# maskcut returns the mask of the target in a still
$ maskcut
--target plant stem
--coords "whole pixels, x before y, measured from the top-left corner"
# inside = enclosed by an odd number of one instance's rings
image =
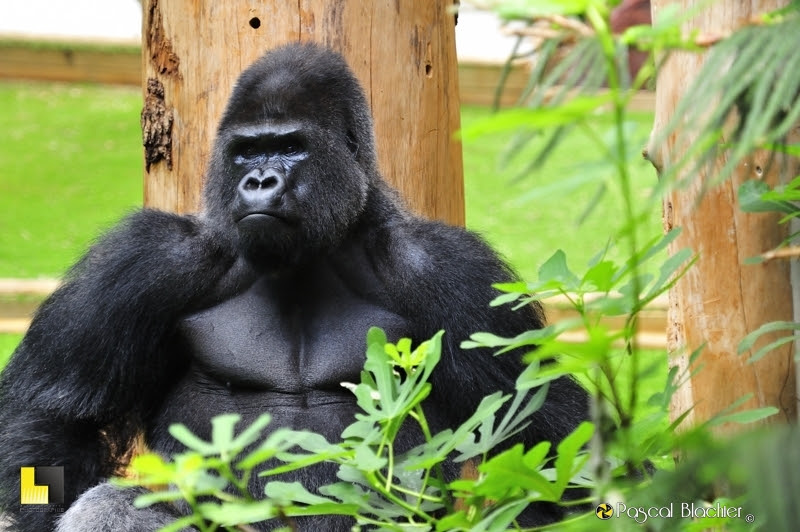
[[[365,477],[370,483],[374,489],[391,502],[422,519],[428,522],[433,521],[433,517],[420,509],[410,505],[391,491],[385,489],[381,478],[374,472],[364,472]]]
[[[637,233],[634,222],[636,218],[631,189],[631,179],[628,168],[627,139],[625,133],[625,117],[627,101],[630,97],[620,83],[619,67],[616,58],[616,46],[607,21],[608,13],[601,13],[596,6],[589,4],[586,15],[596,32],[602,48],[608,76],[608,88],[611,96],[615,141],[612,151],[618,176],[623,203],[625,223],[626,228],[623,233],[629,246],[632,292],[637,301],[632,306],[632,315],[628,317],[625,331],[626,349],[630,356],[631,370],[630,396],[626,407],[621,402],[617,405],[623,436],[627,441],[637,402],[637,386],[639,359],[637,340],[638,321],[635,317],[639,307],[638,302],[642,289],[639,268]],[[610,474],[607,466],[603,466],[598,462],[601,496]],[[612,436],[605,434],[607,425],[603,419],[596,419],[601,439]],[[601,418],[608,414],[598,405],[594,410],[597,416]]]

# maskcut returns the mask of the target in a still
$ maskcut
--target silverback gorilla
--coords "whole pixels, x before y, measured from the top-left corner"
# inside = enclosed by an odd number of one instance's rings
[[[445,329],[442,360],[432,376],[433,392],[424,405],[434,432],[464,422],[484,396],[498,390],[510,392],[524,365],[517,356],[459,349],[460,342],[479,330],[510,337],[542,325],[541,309],[532,307],[516,310],[488,305],[497,294],[491,284],[513,279],[510,269],[473,233],[411,215],[378,173],[370,112],[361,87],[341,56],[317,45],[291,44],[269,52],[241,74],[221,120],[207,175],[204,214],[185,216],[145,209],[132,214],[98,241],[69,273],[61,287],[44,303],[4,372],[0,387],[0,504],[19,531],[152,531],[180,516],[180,508],[163,505],[137,511],[130,502],[141,492],[117,490],[105,481],[122,467],[134,439],[142,433],[149,448],[166,456],[184,450],[168,433],[169,425],[180,421],[201,437],[209,437],[211,417],[236,411],[247,424],[265,410],[273,415],[272,425],[313,430],[334,441],[355,418],[355,397],[339,383],[358,382],[364,359],[366,332],[371,325],[382,327],[393,341],[405,336],[418,343]],[[517,442],[560,441],[587,416],[586,394],[574,381],[563,378],[552,383],[547,400]],[[18,499],[22,466],[63,466],[65,514],[26,511]],[[317,517],[297,521],[302,530],[348,531],[353,523],[343,518]],[[291,476],[311,489],[335,481],[335,469],[323,467]],[[560,507],[543,505],[527,512],[533,524],[559,519]],[[263,494],[264,480],[255,476],[250,487],[255,497]],[[409,433],[399,443],[406,448],[420,442]],[[254,528],[267,531],[280,523],[263,521]],[[459,473],[451,464],[445,473],[452,479]]]

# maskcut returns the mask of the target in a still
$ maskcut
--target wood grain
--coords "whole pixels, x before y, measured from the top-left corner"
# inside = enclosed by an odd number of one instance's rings
[[[667,325],[672,364],[684,370],[688,370],[691,351],[702,348],[702,352],[693,368],[702,367],[678,391],[672,403],[673,418],[694,407],[686,423],[694,424],[707,420],[750,392],[754,395],[742,408],[777,406],[781,412],[767,422],[791,421],[795,419],[797,402],[792,345],[787,345],[769,354],[756,363],[748,364],[749,354],[737,355],[737,347],[743,337],[766,322],[793,319],[789,265],[788,261],[773,261],[758,265],[743,265],[744,260],[777,246],[786,235],[775,214],[743,213],[737,204],[736,191],[743,181],[756,178],[774,184],[789,174],[780,175],[780,164],[767,165],[768,153],[758,152],[737,167],[732,177],[720,185],[709,188],[706,184],[726,162],[724,153],[711,170],[692,177],[689,186],[673,190],[664,201],[664,230],[681,226],[682,232],[669,248],[671,252],[688,247],[700,256],[697,264],[681,279],[670,293]],[[675,53],[668,60],[658,76],[654,130],[658,131],[672,118],[676,104],[691,80],[697,76],[704,59],[703,54]],[[712,3],[688,23],[685,30],[712,34],[735,28],[755,15],[782,6],[786,2],[725,0]],[[681,149],[674,134],[664,145],[649,148],[650,157],[657,168],[669,168],[670,162],[679,158]],[[669,4],[679,4],[682,13],[695,5],[693,1],[654,0],[654,15]],[[777,336],[768,334],[755,348],[775,340]],[[737,430],[733,425],[719,428],[722,433]],[[799,168],[796,161],[784,161],[796,172]],[[684,129],[691,132],[692,124],[685,124]]]
[[[388,181],[394,185],[415,212],[463,226],[464,212],[461,145],[452,137],[460,122],[453,14],[448,11],[449,1],[411,0],[402,2],[391,0],[302,0],[295,2],[216,2],[212,0],[150,0],[143,3],[143,79],[156,79],[164,85],[165,102],[172,115],[171,169],[163,162],[152,164],[145,180],[145,205],[180,212],[198,211],[205,167],[217,123],[234,82],[243,69],[269,49],[287,42],[308,40],[323,43],[344,54],[365,89],[372,108],[381,170]]]

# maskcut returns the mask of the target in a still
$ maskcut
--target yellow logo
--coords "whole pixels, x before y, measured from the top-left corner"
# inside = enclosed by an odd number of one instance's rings
[[[64,500],[64,482],[63,467],[22,467],[20,470],[20,504],[63,504]]]
[[[596,507],[596,515],[599,519],[604,520],[610,519],[613,515],[613,509],[611,505],[606,503],[603,503]]]

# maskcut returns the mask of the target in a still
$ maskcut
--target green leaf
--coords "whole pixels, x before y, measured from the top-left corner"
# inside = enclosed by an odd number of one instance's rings
[[[218,450],[214,445],[201,439],[195,435],[183,424],[174,424],[169,427],[169,433],[180,442],[184,444],[187,448],[196,452],[204,456],[208,456],[217,454]]]
[[[434,434],[430,440],[410,450],[402,455],[401,461],[402,467],[406,473],[425,469],[429,469],[445,460],[449,451],[445,450],[451,448],[453,437],[453,431],[449,429]]]
[[[345,428],[342,434],[342,438],[347,441],[357,440],[363,440],[369,442],[380,440],[381,432],[372,418],[361,418]]]
[[[519,347],[539,345],[550,341],[562,333],[582,324],[581,318],[569,318],[560,320],[556,323],[537,330],[531,330],[524,332],[513,338],[503,338],[490,333],[475,333],[470,336],[470,340],[463,341],[460,346],[463,349],[469,349],[483,347],[495,348],[500,347],[504,347],[496,354],[501,354]]]
[[[517,282],[501,283],[496,283],[491,286],[503,292],[512,293],[526,293],[528,290],[528,283],[521,281],[515,281]]]
[[[494,508],[479,522],[470,527],[470,532],[497,532],[509,530],[513,522],[528,505],[528,501],[524,499],[522,500],[511,500]],[[517,530],[517,527],[513,527],[512,530]]]
[[[318,504],[331,502],[328,498],[310,493],[300,482],[293,482],[273,481],[266,484],[265,489],[265,493],[269,498],[274,499],[282,504],[286,504],[290,502],[297,502],[305,504]]]
[[[468,349],[480,347],[497,347],[510,345],[511,339],[503,338],[492,333],[478,332],[470,335],[470,341],[466,341],[462,342],[461,347],[463,349]]]
[[[230,448],[237,454],[246,447],[256,442],[261,437],[264,430],[269,424],[271,420],[271,416],[267,413],[264,413],[254,420],[252,424],[243,431],[230,442]]]
[[[277,516],[277,512],[275,507],[268,499],[256,501],[232,501],[221,504],[215,503],[202,503],[198,505],[199,513],[205,518],[223,526],[232,526],[260,522]]]
[[[143,508],[151,506],[151,505],[163,502],[171,502],[183,500],[184,496],[180,491],[174,490],[167,490],[163,491],[153,491],[137,496],[134,502],[134,508]]]
[[[614,262],[610,261],[602,261],[590,267],[583,276],[583,290],[590,290],[604,292],[608,292],[613,288],[615,275],[618,268]]]
[[[234,430],[236,425],[242,417],[238,414],[224,414],[216,416],[211,420],[212,426],[212,433],[211,442],[214,447],[221,452],[227,451],[234,438]]]
[[[281,428],[270,434],[267,439],[263,442],[255,449],[250,452],[241,460],[237,463],[236,467],[241,470],[249,470],[263,463],[296,446],[302,446],[310,440],[321,446],[318,448],[315,444],[312,448],[322,449],[323,445],[320,440],[324,441],[324,437],[305,431],[297,431],[285,428]]]
[[[562,285],[564,291],[569,291],[577,289],[580,284],[580,279],[567,267],[566,255],[562,250],[558,249],[539,269],[538,274],[540,281],[556,281]]]
[[[522,128],[531,129],[539,129],[565,125],[585,120],[592,112],[606,104],[610,101],[610,93],[602,93],[590,96],[584,95],[577,96],[557,107],[517,108],[501,111],[490,117],[476,122],[468,128],[461,130],[461,137],[468,140],[473,140],[485,134],[513,132]]]
[[[158,532],[184,532],[189,527],[194,526],[200,526],[204,525],[202,517],[198,515],[191,515],[177,520],[162,528],[160,528]]]
[[[582,15],[586,10],[590,0],[537,0],[533,2],[529,0],[506,0],[498,5],[497,10],[500,16],[504,18],[523,19],[531,19],[547,15]]]
[[[780,331],[795,331],[800,329],[800,323],[785,321],[775,321],[773,322],[768,322],[746,336],[740,341],[737,352],[740,354],[752,349],[757,340],[763,335],[768,333]]]
[[[776,407],[764,407],[763,408],[753,409],[737,412],[716,417],[709,421],[709,426],[716,426],[725,423],[733,423],[746,424],[753,423],[774,415],[780,412]]]
[[[484,397],[473,415],[455,430],[446,452],[456,449],[461,453],[454,461],[461,462],[482,453],[482,446],[475,444],[474,439],[473,431],[483,423],[489,420],[493,420],[496,413],[509,398],[510,396],[497,392],[488,396]]]
[[[657,256],[666,249],[668,245],[674,241],[680,234],[682,230],[679,226],[671,230],[667,233],[653,238],[642,246],[642,250],[635,255],[628,258],[624,267],[619,269],[615,277],[616,279],[620,279],[624,276],[630,273],[634,265],[640,266],[652,258]]]
[[[371,327],[367,333],[367,345],[373,344],[380,345],[385,345],[388,341],[385,332],[381,328],[375,327]]]
[[[542,441],[537,444],[524,455],[524,462],[527,467],[533,469],[539,468],[546,460],[551,447],[551,442],[547,441]]]
[[[583,466],[585,460],[578,460],[578,455],[591,438],[594,431],[594,424],[587,422],[582,422],[577,428],[560,442],[557,448],[557,456],[555,462],[555,467],[557,475],[558,496],[560,497],[569,482],[572,478]],[[587,454],[584,458],[588,458]]]
[[[165,462],[162,456],[154,453],[148,453],[146,454],[138,455],[134,457],[131,464],[138,474],[149,475],[165,473],[172,473],[174,466]]]
[[[475,486],[475,493],[493,499],[501,499],[520,495],[520,490],[535,492],[536,500],[558,500],[559,496],[554,486],[536,470],[528,466],[526,462],[522,444],[518,444],[509,449],[495,456],[478,467],[479,471],[485,475],[484,479]],[[537,455],[541,450],[535,450]]]
[[[565,176],[560,179],[533,187],[518,196],[514,204],[522,204],[536,200],[540,201],[544,198],[551,199],[555,197],[568,198],[579,190],[584,189],[590,184],[597,181],[603,182],[615,170],[613,164],[605,160],[597,160],[590,163],[572,165]]]
[[[470,529],[471,522],[467,517],[466,510],[459,510],[459,511],[445,515],[441,519],[437,520],[435,530],[438,532],[457,531]]]
[[[649,300],[666,291],[670,285],[674,284],[677,279],[681,276],[683,272],[677,274],[678,270],[687,268],[687,263],[693,264],[692,258],[693,254],[692,250],[688,248],[683,248],[670,256],[668,259],[661,264],[659,276],[653,285],[649,289],[645,299]]]
[[[340,500],[343,508],[360,508],[360,514],[371,514],[388,523],[410,517],[406,511],[397,505],[378,496],[373,492],[366,491],[358,485],[364,478],[357,473],[352,475],[340,469],[339,477],[350,482],[341,482],[320,488],[320,492]],[[354,510],[352,515],[356,515]]]
[[[603,297],[595,298],[586,301],[585,306],[586,311],[601,314],[605,316],[617,316],[630,314],[633,310],[635,302],[630,297],[626,296],[619,297],[608,294]]]
[[[354,459],[359,468],[363,471],[377,471],[383,468],[387,463],[386,459],[375,454],[374,450],[369,445],[360,445],[355,450],[355,455]]]
[[[326,502],[309,505],[305,507],[299,506],[295,506],[284,509],[285,514],[292,517],[320,515],[345,515],[357,517],[358,515],[359,506],[354,504],[345,504],[337,502]]]
[[[543,406],[549,390],[549,383],[542,383],[531,397],[529,397],[529,389],[522,383],[526,380],[521,375],[517,380],[517,390],[513,399],[502,419],[496,425],[487,421],[483,423],[480,429],[481,441],[485,446],[485,452],[489,452],[500,443],[518,433],[530,424],[532,414],[537,411]],[[538,363],[532,363],[529,368],[538,366]]]
[[[424,341],[412,351],[411,339],[407,338],[401,338],[396,345],[389,343],[385,344],[384,348],[386,353],[391,359],[396,366],[398,366],[407,372],[413,372],[416,367],[421,365],[426,358],[431,348],[430,342]]]
[[[780,338],[768,344],[756,351],[750,359],[748,359],[748,364],[755,362],[770,352],[784,345],[795,341],[795,336],[788,336],[786,337]],[[800,352],[794,356],[796,357],[800,356]]]
[[[490,306],[495,307],[515,302],[524,295],[519,292],[509,292],[496,297],[490,304]]]
[[[792,214],[798,212],[798,207],[791,203],[786,201],[779,201],[765,200],[764,197],[771,189],[765,182],[758,180],[749,180],[740,185],[738,191],[739,204],[742,211],[754,213],[763,212],[781,212],[787,214]]]
[[[681,49],[697,50],[698,48],[690,38],[681,31],[681,24],[689,19],[697,12],[697,8],[693,9],[681,9],[680,5],[673,4],[661,6],[658,10],[657,17],[650,25],[638,25],[627,28],[620,37],[620,41],[625,44],[643,50]]]

